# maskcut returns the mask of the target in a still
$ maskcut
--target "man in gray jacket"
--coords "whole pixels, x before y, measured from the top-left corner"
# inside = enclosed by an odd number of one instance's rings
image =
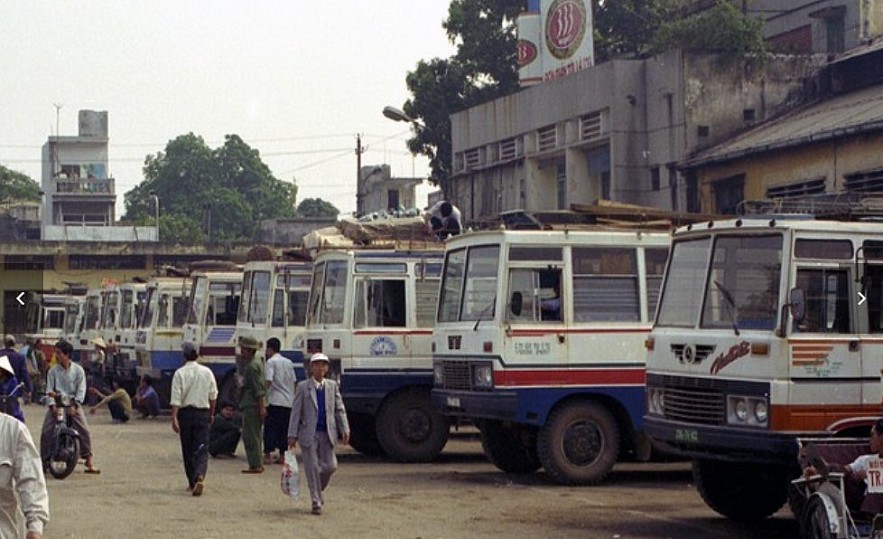
[[[349,443],[350,431],[343,401],[337,382],[325,378],[330,366],[328,356],[317,352],[311,357],[310,366],[312,377],[297,384],[289,422],[288,437],[289,450],[294,450],[299,440],[303,461],[303,469],[310,491],[313,514],[321,515],[324,502],[323,492],[337,468],[337,460],[333,448],[339,438],[344,445]]]

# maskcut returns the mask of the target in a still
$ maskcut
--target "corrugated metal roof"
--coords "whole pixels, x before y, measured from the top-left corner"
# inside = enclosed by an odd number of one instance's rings
[[[684,169],[727,161],[776,149],[794,147],[864,132],[883,130],[883,86],[877,85],[805,106],[743,133],[726,142],[700,152],[680,164]]]

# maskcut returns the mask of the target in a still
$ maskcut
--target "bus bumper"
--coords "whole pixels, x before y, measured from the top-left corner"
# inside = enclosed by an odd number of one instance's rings
[[[497,391],[492,393],[486,392],[474,392],[458,390],[432,389],[432,405],[438,412],[448,416],[470,418],[478,418],[504,420],[516,420],[519,411],[518,393]]]
[[[747,429],[728,426],[710,426],[669,420],[656,416],[646,415],[644,419],[644,432],[652,438],[654,445],[667,452],[691,458],[729,461],[793,465],[797,460],[798,446],[796,440],[800,433],[777,433],[754,429]]]

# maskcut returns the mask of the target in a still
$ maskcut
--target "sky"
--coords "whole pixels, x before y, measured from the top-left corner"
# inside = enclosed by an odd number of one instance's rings
[[[258,151],[277,179],[298,183],[298,199],[323,198],[345,213],[355,211],[356,135],[362,135],[362,166],[389,164],[394,177],[429,176],[428,160],[424,156],[412,157],[406,146],[410,126],[381,116],[385,105],[401,108],[410,95],[404,80],[419,60],[450,56],[455,52],[442,27],[450,0],[312,1],[74,0],[29,0],[0,2],[0,164],[41,181],[41,148],[51,134],[77,135],[79,109],[107,111],[109,128],[109,172],[116,182],[118,218],[123,214],[123,194],[143,180],[141,169],[146,155],[163,151],[168,141],[192,131],[213,148],[220,147],[226,134],[236,134]],[[418,205],[424,205],[431,186],[418,187]]]

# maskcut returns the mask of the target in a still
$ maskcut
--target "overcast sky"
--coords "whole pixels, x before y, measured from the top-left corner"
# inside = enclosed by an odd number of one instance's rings
[[[405,145],[409,127],[381,116],[384,105],[400,107],[409,96],[404,79],[420,59],[451,56],[454,51],[442,28],[449,0],[313,1],[186,1],[178,0],[120,1],[116,0],[48,1],[29,0],[0,2],[0,163],[41,181],[41,147],[56,129],[56,104],[62,104],[58,126],[60,135],[77,135],[77,113],[82,109],[109,111],[109,172],[116,180],[118,217],[122,215],[122,195],[143,180],[141,169],[145,155],[163,151],[168,141],[189,131],[201,136],[212,149],[221,145],[225,134],[237,134],[258,151],[279,180],[297,180],[299,200],[318,197],[331,202],[345,213],[355,210],[356,134],[363,134],[363,165],[390,164],[394,176],[428,176],[429,168],[425,157],[412,158]],[[428,188],[417,191],[423,206]]]

